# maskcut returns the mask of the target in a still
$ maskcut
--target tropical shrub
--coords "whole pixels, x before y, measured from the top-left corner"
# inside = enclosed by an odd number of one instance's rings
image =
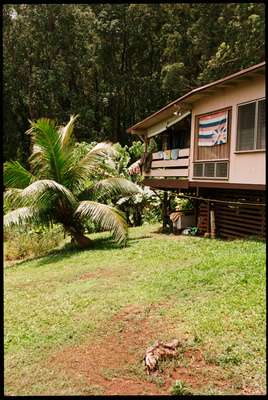
[[[50,229],[45,228],[27,229],[20,227],[10,227],[5,229],[4,240],[4,259],[7,261],[11,261],[23,259],[30,257],[35,257],[44,255],[53,248],[59,246],[62,242],[64,238],[64,233],[62,227],[58,225]]]
[[[140,189],[133,183],[117,174],[112,159],[116,153],[111,143],[102,142],[89,149],[84,146],[75,145],[73,135],[74,124],[78,116],[71,116],[70,121],[64,126],[58,126],[54,120],[42,118],[34,122],[30,121],[31,126],[27,133],[31,137],[32,153],[28,160],[30,171],[17,161],[6,162],[4,168],[5,201],[7,207],[13,209],[4,216],[4,226],[32,224],[50,226],[54,223],[61,224],[65,232],[71,236],[73,241],[81,247],[88,247],[92,241],[84,235],[87,221],[92,221],[104,230],[110,230],[118,243],[125,243],[127,239],[127,224],[124,214],[118,209],[106,203],[111,196],[116,197],[139,193]]]
[[[161,221],[161,197],[160,192],[156,193],[148,188],[143,186],[143,176],[140,174],[129,174],[130,165],[136,162],[142,155],[145,150],[145,145],[140,141],[134,141],[131,146],[126,146],[122,147],[119,143],[116,144],[118,153],[118,157],[115,161],[118,169],[118,173],[135,183],[139,184],[141,191],[137,195],[123,197],[115,204],[125,213],[129,226],[139,226],[144,222],[151,223]],[[152,138],[149,143],[147,151],[152,152],[156,150],[156,142]]]
[[[127,218],[128,224],[132,226],[140,226],[144,222],[152,223],[157,222],[161,220],[161,202],[160,197],[147,187],[143,187],[141,193],[131,196],[123,197],[117,201],[117,205],[125,214]]]
[[[176,209],[178,211],[189,211],[193,209],[193,204],[191,200],[186,198],[182,198],[178,196],[172,196],[172,194],[170,199],[171,205],[171,209],[174,210]]]

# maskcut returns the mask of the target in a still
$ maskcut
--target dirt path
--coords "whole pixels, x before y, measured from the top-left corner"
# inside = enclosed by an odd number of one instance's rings
[[[186,349],[180,354],[179,360],[165,362],[162,366],[163,370],[152,376],[148,376],[145,371],[142,360],[145,351],[154,341],[163,337],[163,333],[167,332],[167,321],[154,315],[154,305],[150,310],[132,306],[124,309],[112,319],[106,327],[94,341],[81,346],[66,348],[61,352],[54,354],[50,361],[54,367],[58,367],[71,375],[76,374],[84,377],[90,385],[99,386],[105,395],[129,395],[134,394],[138,395],[147,394],[153,395],[162,394],[170,394],[170,388],[176,380],[184,381],[188,387],[197,390],[212,383],[220,390],[228,385],[221,377],[221,373],[218,367],[206,364],[201,350],[192,348]]]

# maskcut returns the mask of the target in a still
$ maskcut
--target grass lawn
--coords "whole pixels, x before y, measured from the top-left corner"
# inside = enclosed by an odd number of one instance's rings
[[[265,242],[246,240],[226,241],[184,236],[164,235],[156,233],[159,224],[130,229],[130,239],[127,247],[119,248],[104,234],[91,235],[96,239],[94,248],[86,251],[73,251],[62,247],[44,257],[7,266],[4,273],[5,387],[5,395],[73,395],[124,394],[169,394],[172,387],[181,391],[184,386],[193,394],[266,394],[265,333],[266,322],[265,305]],[[173,360],[161,361],[158,373],[151,376],[147,375],[142,364],[142,358],[146,349],[158,339],[169,340],[177,337],[182,343],[179,356]]]

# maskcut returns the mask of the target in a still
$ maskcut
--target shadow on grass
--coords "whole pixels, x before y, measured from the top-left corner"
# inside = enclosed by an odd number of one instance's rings
[[[102,251],[108,251],[122,249],[131,247],[131,243],[132,244],[139,241],[139,239],[144,239],[151,238],[151,236],[142,236],[134,238],[129,238],[127,244],[124,246],[118,244],[114,242],[112,238],[99,238],[93,239],[91,247],[85,249],[81,249],[76,246],[70,242],[66,243],[62,247],[54,249],[50,251],[46,254],[41,256],[35,257],[30,258],[16,262],[13,264],[8,266],[7,268],[12,268],[21,267],[26,264],[30,262],[37,261],[35,266],[38,267],[62,260],[63,259],[67,259],[77,255],[81,253],[87,252]]]
[[[242,237],[236,236],[238,237],[229,238],[218,236],[214,238],[208,237],[204,237],[203,233],[198,233],[194,235],[185,235],[181,233],[175,233],[168,230],[169,229],[165,230],[161,227],[156,230],[152,231],[152,234],[154,234],[156,238],[158,236],[161,240],[161,237],[168,237],[177,238],[181,237],[196,238],[200,238],[206,240],[213,240],[217,242],[226,242],[243,241],[260,243],[264,243],[266,242],[266,238],[260,237],[261,236],[250,235]]]
[[[145,235],[141,236],[136,236],[135,238],[135,236],[128,239],[128,242],[131,242],[136,241],[140,239],[150,239],[154,236],[148,235]],[[127,245],[126,247],[128,247]]]

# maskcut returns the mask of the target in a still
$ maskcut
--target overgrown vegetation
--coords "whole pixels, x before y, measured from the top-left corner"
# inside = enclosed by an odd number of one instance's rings
[[[185,383],[185,382],[177,380],[176,380],[174,384],[172,386],[170,390],[170,394],[173,395],[179,396],[184,395],[190,395],[194,394],[192,393],[191,392]]]
[[[223,3],[126,4],[4,4],[3,9],[3,129],[4,159],[26,161],[30,153],[30,141],[22,135],[28,126],[28,117],[32,120],[42,117],[55,118],[60,121],[67,121],[69,115],[79,113],[81,117],[77,126],[77,138],[88,142],[110,140],[125,145],[133,139],[126,132],[127,128],[194,88],[263,61],[265,56],[265,3]]]
[[[14,227],[5,229],[4,236],[4,257],[6,261],[12,261],[24,259],[30,257],[38,257],[46,255],[47,253],[61,244],[64,238],[64,234],[63,229],[59,226],[55,226],[51,229],[43,228],[38,228],[32,229],[28,228],[18,228]]]
[[[143,349],[132,346],[128,350],[136,359],[137,369],[133,364],[117,366],[116,374],[121,377],[136,377],[143,380],[146,387],[147,376],[141,365],[142,352],[157,339],[168,341],[174,338],[187,338],[187,348],[201,352],[206,362],[191,373],[203,373],[206,378],[206,384],[196,378],[199,387],[191,390],[195,394],[264,394],[266,390],[265,357],[265,332],[266,326],[265,303],[265,243],[257,240],[242,240],[226,241],[183,236],[175,238],[154,233],[160,225],[144,225],[143,227],[130,229],[130,238],[128,246],[122,249],[107,238],[107,232],[92,235],[95,245],[92,250],[79,252],[62,248],[41,259],[18,263],[5,269],[4,274],[5,302],[4,306],[5,328],[5,392],[10,395],[105,394],[105,388],[88,381],[84,372],[77,367],[76,372],[66,370],[63,363],[58,370],[50,358],[70,348],[74,353],[82,346],[93,345],[102,339],[104,345],[108,332],[119,341],[122,336],[122,328],[138,320],[139,315],[130,312],[126,320],[118,319],[121,311],[132,306],[143,310],[148,326],[155,320],[164,321],[163,329],[156,329]],[[178,360],[186,373],[192,359],[187,360],[182,355]],[[169,388],[159,381],[155,382],[157,390],[170,395]],[[218,387],[219,380],[225,383]]]

